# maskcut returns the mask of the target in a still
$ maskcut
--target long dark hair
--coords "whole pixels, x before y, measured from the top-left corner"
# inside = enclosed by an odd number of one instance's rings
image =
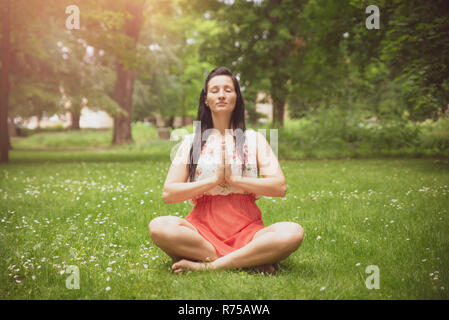
[[[246,128],[244,114],[245,116],[245,107],[243,98],[240,89],[239,82],[229,68],[223,67],[218,67],[210,72],[205,81],[205,83],[200,95],[198,105],[197,121],[200,121],[200,125],[196,125],[195,133],[192,146],[190,150],[189,161],[189,180],[194,181],[197,166],[201,151],[206,141],[212,130],[207,129],[213,129],[213,122],[210,108],[205,103],[207,95],[207,91],[208,83],[213,76],[224,75],[228,76],[232,79],[237,97],[236,100],[236,104],[231,116],[230,123],[234,133],[234,144],[242,162],[242,176],[246,165],[246,160],[243,151],[243,147],[245,140],[245,134]]]

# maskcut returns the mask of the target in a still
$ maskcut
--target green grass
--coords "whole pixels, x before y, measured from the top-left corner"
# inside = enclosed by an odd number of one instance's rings
[[[172,261],[151,242],[147,228],[150,219],[163,215],[186,216],[192,208],[188,203],[164,204],[161,198],[161,190],[170,162],[169,151],[174,142],[154,140],[132,146],[96,151],[11,151],[11,163],[0,167],[0,299],[449,299],[449,281],[449,161],[445,159],[381,159],[282,161],[281,165],[287,178],[288,192],[285,198],[263,198],[257,201],[266,225],[281,221],[296,221],[304,227],[306,236],[299,250],[281,263],[275,277],[240,270],[214,271],[175,275],[169,269]],[[378,265],[380,272],[380,289],[367,290],[365,268],[370,265]],[[80,269],[80,290],[66,289],[66,268],[71,264]]]
[[[71,149],[75,150],[91,148],[100,148],[105,149],[109,148],[112,141],[112,129],[99,130],[91,129],[84,129],[80,130],[54,132],[49,132],[33,133],[25,138],[21,137],[12,137],[12,143],[14,148],[19,150],[30,149]],[[159,138],[155,127],[149,127],[141,122],[132,124],[132,136],[134,140],[134,146],[138,145],[141,147],[153,142]]]

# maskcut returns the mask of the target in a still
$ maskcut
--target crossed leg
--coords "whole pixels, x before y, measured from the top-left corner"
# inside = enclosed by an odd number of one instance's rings
[[[193,225],[186,220],[178,217],[170,216],[162,216],[154,219],[150,222],[149,227],[150,235],[154,243],[170,256],[175,261],[182,259],[196,260],[199,261],[210,261],[215,260],[218,256],[214,247],[206,240],[202,237]]]
[[[248,244],[241,248],[232,252],[226,256],[218,257],[213,246],[203,238],[198,233],[193,225],[183,219],[175,217],[160,217],[151,221],[149,228],[154,243],[176,260],[181,259],[172,265],[172,269],[176,274],[188,270],[217,269],[224,269],[254,267],[258,267],[262,266],[271,273],[274,269],[271,265],[286,258],[299,248],[304,236],[304,229],[298,224],[290,222],[279,222],[259,230]],[[213,262],[208,263],[203,262],[208,260]]]

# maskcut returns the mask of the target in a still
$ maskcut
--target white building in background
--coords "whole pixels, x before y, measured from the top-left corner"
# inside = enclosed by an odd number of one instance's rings
[[[103,111],[95,111],[86,107],[81,110],[80,121],[80,128],[85,129],[89,128],[96,129],[105,129],[113,127],[113,119],[110,115]],[[69,112],[63,115],[52,115],[51,117],[45,116],[40,120],[39,127],[44,128],[59,126],[66,128],[71,126],[71,117]],[[26,119],[16,118],[15,123],[19,125],[28,129],[34,129],[38,127],[38,118],[34,116]]]
[[[256,103],[256,111],[264,115],[266,117],[264,118],[259,119],[259,122],[264,123],[273,121],[272,120],[272,111],[273,107],[271,99],[268,95],[262,92],[259,92],[257,96]]]
[[[104,111],[98,110],[100,111],[94,111],[86,107],[84,107],[81,112],[80,121],[80,128],[93,128],[97,129],[112,128],[113,126],[113,118],[109,114]]]

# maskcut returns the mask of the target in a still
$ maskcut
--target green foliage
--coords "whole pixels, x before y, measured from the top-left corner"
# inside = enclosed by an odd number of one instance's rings
[[[50,116],[57,113],[62,109],[60,104],[61,98],[58,88],[55,83],[41,82],[34,78],[29,78],[27,79],[19,79],[11,91],[10,101],[9,102],[11,107],[10,110],[11,114],[24,118],[35,116],[37,116],[40,120],[45,114]]]
[[[446,116],[435,121],[429,119],[423,122],[418,124],[423,134],[420,137],[420,142],[423,149],[427,150],[429,154],[434,153],[441,153],[446,150],[449,150],[449,117]]]
[[[247,1],[235,1],[232,5],[225,3],[205,3],[201,1],[191,1],[191,11],[199,12],[206,16],[206,20],[216,22],[218,28],[208,41],[204,41],[201,47],[201,57],[215,66],[227,66],[237,75],[243,88],[253,87],[254,90],[269,92],[274,104],[275,121],[282,126],[283,120],[281,116],[289,91],[288,83],[297,65],[298,55],[299,18],[302,7],[302,3],[295,2],[296,1],[265,1],[258,3]],[[246,97],[250,108],[258,96],[251,94]]]
[[[286,122],[286,126],[279,133],[279,157],[285,159],[363,157],[390,156],[449,156],[449,131],[447,119],[442,119],[436,122],[428,122],[421,124],[399,118],[380,120],[365,114],[350,114],[337,109],[320,109],[312,115],[293,121]]]
[[[134,119],[142,121],[147,117],[153,117],[156,112],[166,121],[175,116],[186,116],[195,117],[197,112],[198,100],[205,76],[214,67],[201,59],[199,53],[201,43],[207,39],[217,27],[212,23],[198,19],[194,16],[183,14],[178,4],[172,3],[170,9],[170,14],[163,12],[156,12],[147,18],[140,41],[145,44],[141,50],[142,66],[139,72],[134,94],[134,108],[135,112]]]
[[[386,8],[394,18],[389,21],[385,38],[382,42],[382,59],[387,62],[393,76],[404,81],[409,89],[405,89],[406,103],[410,113],[420,120],[430,117],[435,118],[440,110],[449,103],[449,92],[447,86],[449,79],[449,45],[447,39],[447,31],[449,27],[449,5],[447,1],[416,1],[412,7],[408,2],[395,0]]]
[[[48,0],[39,12],[40,1],[14,1],[12,27],[13,59],[10,112],[24,117],[65,111],[59,101],[59,84],[65,88],[67,97],[73,100],[72,109],[81,108],[82,97],[87,98],[89,107],[103,109],[113,116],[123,111],[115,100],[116,62],[136,70],[133,97],[133,121],[142,121],[159,113],[169,125],[174,116],[196,116],[199,95],[206,74],[216,66],[227,65],[238,75],[247,107],[248,123],[254,125],[261,116],[254,109],[259,92],[268,93],[277,110],[286,101],[292,118],[312,117],[321,108],[338,108],[355,122],[359,121],[358,114],[372,115],[381,121],[394,122],[405,117],[413,121],[436,120],[445,115],[449,101],[449,50],[447,38],[449,7],[446,1],[415,1],[413,5],[401,0],[390,1],[376,0],[369,3],[380,7],[380,30],[369,30],[365,28],[367,2],[338,0],[278,1],[236,1],[232,2],[192,0],[148,0],[144,10],[144,22],[136,48],[130,48],[131,42],[123,28],[127,17],[125,1],[79,1],[82,17],[81,29],[69,31],[62,27],[67,16],[61,13],[70,2]],[[409,135],[385,133],[372,132],[383,146],[390,136],[398,136],[400,146]],[[339,139],[352,143],[346,132]],[[391,124],[398,132],[405,130],[398,124]],[[345,132],[352,127],[349,119],[345,123]],[[87,46],[94,49],[91,56],[86,55]],[[344,132],[335,125],[331,125],[338,132]]]
[[[380,12],[380,30],[369,30],[365,28],[367,2],[349,1],[312,0],[307,2],[301,14],[303,27],[302,35],[305,45],[301,48],[303,53],[292,79],[292,87],[289,99],[293,115],[300,116],[307,110],[312,110],[323,104],[327,106],[332,104],[343,105],[372,111],[381,118],[399,117],[406,109],[412,120],[422,120],[430,117],[435,119],[444,113],[449,102],[448,78],[449,50],[447,39],[447,30],[449,26],[449,6],[446,1],[416,1],[412,6],[406,1],[373,1],[368,4],[378,5]]]

